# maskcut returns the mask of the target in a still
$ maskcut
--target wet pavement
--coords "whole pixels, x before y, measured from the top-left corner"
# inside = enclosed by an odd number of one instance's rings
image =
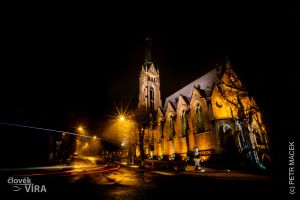
[[[91,166],[83,168],[69,169],[62,169],[54,172],[44,171],[38,175],[28,176],[34,185],[44,186],[47,192],[30,190],[28,193],[24,187],[19,191],[12,191],[12,185],[7,182],[12,173],[2,173],[0,189],[1,193],[1,199],[10,199],[14,198],[25,199],[124,199],[188,199],[186,198],[201,199],[205,196],[209,199],[219,199],[220,195],[224,199],[271,199],[280,196],[287,196],[287,187],[281,182],[279,178],[266,176],[246,174],[237,172],[217,171],[196,172],[192,171],[182,172],[167,172],[152,170],[144,170],[134,167],[130,167],[116,163],[111,163],[95,166]],[[27,175],[23,176],[14,176],[14,178],[23,178]]]

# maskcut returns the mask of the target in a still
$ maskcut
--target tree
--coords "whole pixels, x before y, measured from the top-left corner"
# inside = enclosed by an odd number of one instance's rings
[[[138,142],[140,153],[141,164],[140,165],[141,168],[145,168],[145,158],[144,143],[145,133],[145,129],[149,128],[150,121],[149,116],[146,112],[144,112],[141,110],[137,110],[136,115],[134,115],[134,119],[137,124],[138,128]]]
[[[232,119],[234,119],[236,128],[238,131],[235,132],[235,137],[238,138],[237,132],[240,134],[243,141],[241,143],[241,155],[249,157],[254,162],[259,165],[260,163],[259,158],[257,154],[258,146],[253,140],[253,135],[256,132],[252,130],[253,121],[258,115],[256,114],[260,113],[260,109],[252,102],[246,89],[231,68],[230,64],[227,62],[224,72],[219,74],[219,80],[217,84],[218,89],[223,99],[228,102],[230,108]],[[262,125],[256,119],[259,131],[262,135]],[[256,140],[262,139],[261,137]]]
[[[155,120],[151,120],[150,116],[146,112],[141,109],[137,109],[137,110],[131,112],[127,114],[120,115],[118,119],[120,123],[119,128],[120,137],[124,140],[128,141],[128,160],[131,159],[133,164],[133,162],[137,145],[139,147],[140,155],[140,168],[145,168],[145,151],[144,147],[145,141],[145,130],[149,129],[151,122],[156,123]],[[155,116],[151,118],[155,119]]]

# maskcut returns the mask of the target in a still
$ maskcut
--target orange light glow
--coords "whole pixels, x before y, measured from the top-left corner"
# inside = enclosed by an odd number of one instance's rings
[[[83,131],[83,127],[81,126],[79,126],[78,129],[79,131]]]
[[[119,118],[120,121],[124,121],[125,119],[125,117],[121,115]]]

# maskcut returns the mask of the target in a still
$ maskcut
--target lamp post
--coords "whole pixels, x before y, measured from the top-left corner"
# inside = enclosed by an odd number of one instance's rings
[[[134,142],[133,142],[135,138],[134,131],[134,121],[125,117],[124,115],[120,115],[118,119],[122,124],[124,129],[126,130],[124,135],[127,139],[126,140],[128,141],[127,146],[128,151],[127,164],[134,164],[135,147]],[[122,147],[126,146],[125,145],[124,141],[123,143],[122,141]]]
[[[78,155],[82,153],[82,149],[80,149],[80,146],[83,144],[82,141],[79,136],[76,136],[76,150],[75,155]],[[85,131],[84,132],[84,127],[81,125],[80,124],[77,128],[77,131],[79,135],[83,135]]]
[[[132,164],[134,158],[136,145],[139,145],[141,163],[140,164],[140,168],[144,168],[145,166],[145,160],[144,141],[145,131],[149,124],[149,120],[147,115],[144,111],[138,110],[137,109],[137,113],[136,113],[129,118],[122,114],[117,117],[118,121],[126,124],[123,124],[129,126],[129,129],[127,126],[128,134],[125,135],[130,139],[127,141],[130,141],[128,145],[129,145],[129,150],[131,146],[131,151],[128,151],[131,155],[128,155],[129,159],[131,156]]]

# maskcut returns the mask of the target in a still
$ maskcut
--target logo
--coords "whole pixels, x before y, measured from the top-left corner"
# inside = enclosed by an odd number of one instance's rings
[[[36,193],[47,192],[46,189],[45,185],[37,185],[32,183],[30,178],[29,177],[19,178],[9,177],[7,181],[9,185],[13,186],[12,187],[12,191],[17,192],[23,190],[23,191]]]

